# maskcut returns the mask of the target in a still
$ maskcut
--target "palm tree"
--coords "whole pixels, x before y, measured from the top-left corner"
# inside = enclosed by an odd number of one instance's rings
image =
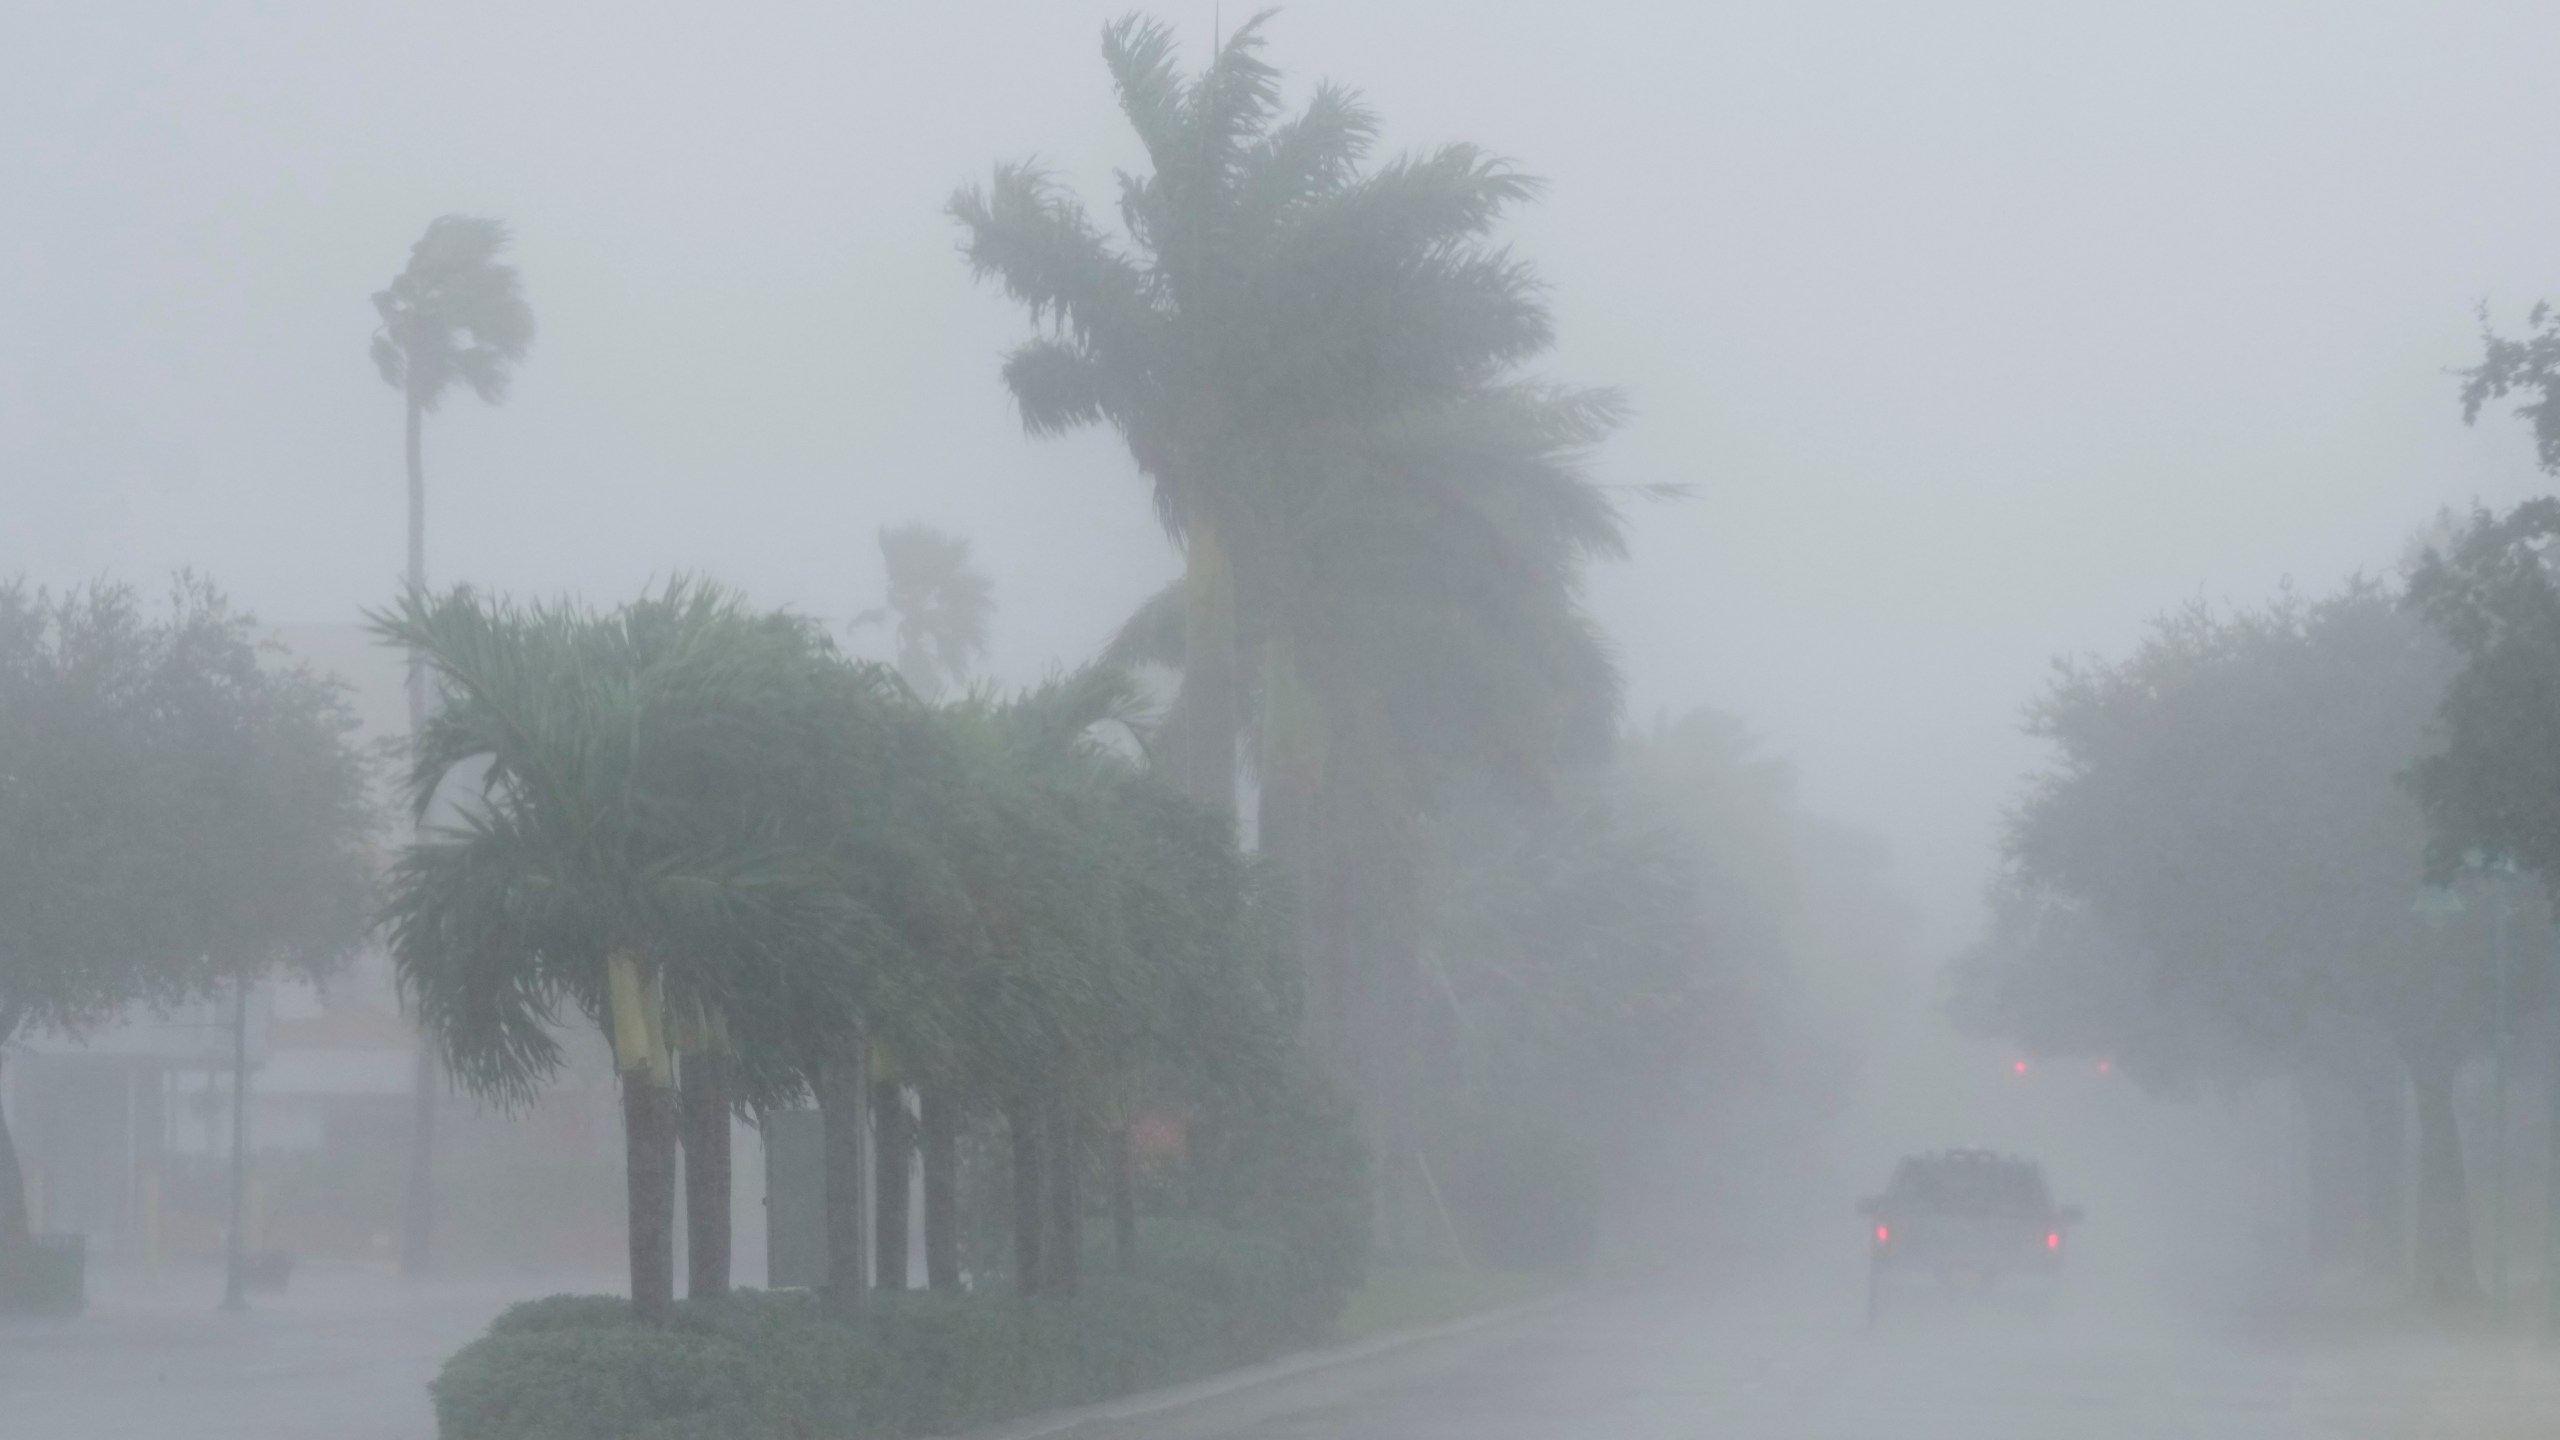
[[[1532,274],[1487,238],[1493,223],[1537,188],[1507,163],[1461,144],[1363,170],[1379,122],[1349,90],[1322,85],[1301,112],[1283,119],[1275,70],[1260,58],[1264,15],[1246,22],[1194,79],[1178,73],[1170,28],[1132,16],[1106,26],[1102,48],[1124,112],[1148,152],[1153,173],[1122,179],[1125,240],[1104,235],[1050,173],[1031,162],[1000,166],[987,188],[963,188],[951,202],[973,271],[996,280],[1030,312],[1040,332],[1008,357],[1003,373],[1029,432],[1041,436],[1109,422],[1151,484],[1158,516],[1186,554],[1182,609],[1185,661],[1174,729],[1182,788],[1201,802],[1232,813],[1242,699],[1239,606],[1282,580],[1269,569],[1281,508],[1301,483],[1310,442],[1342,439],[1443,405],[1545,348],[1553,331]]]
[[[641,1317],[662,1320],[673,1301],[671,1256],[678,1050],[717,1052],[703,1037],[740,1032],[760,1040],[793,1026],[843,1029],[857,1009],[852,964],[873,926],[828,838],[839,825],[847,740],[860,741],[864,676],[834,660],[812,628],[787,617],[750,615],[730,594],[680,582],[611,616],[413,591],[374,625],[434,667],[447,700],[420,734],[408,788],[417,814],[442,793],[461,792],[457,822],[412,844],[395,867],[388,923],[399,978],[451,1070],[469,1089],[502,1102],[524,1102],[563,1061],[552,1018],[571,1005],[601,1024],[613,1048],[626,1112],[632,1298]],[[725,1129],[729,1099],[717,1094],[707,1101]]]
[[[1232,803],[1237,736],[1251,738],[1262,845],[1297,881],[1311,1040],[1358,1097],[1373,1146],[1396,1154],[1411,1050],[1396,1041],[1415,999],[1425,817],[1459,775],[1506,777],[1532,795],[1554,764],[1605,747],[1619,697],[1614,665],[1577,601],[1582,570],[1622,546],[1618,514],[1584,471],[1590,449],[1618,423],[1615,396],[1523,381],[1516,367],[1548,348],[1553,328],[1534,274],[1489,238],[1498,221],[1537,187],[1507,164],[1461,144],[1363,169],[1378,122],[1350,92],[1322,86],[1302,111],[1283,120],[1256,16],[1191,80],[1176,73],[1169,30],[1133,17],[1105,30],[1104,58],[1155,171],[1122,181],[1126,241],[1104,235],[1046,171],[1018,164],[953,200],[972,266],[1030,309],[1040,332],[1008,358],[1004,373],[1029,431],[1045,435],[1104,421],[1120,431],[1187,563],[1182,581],[1135,616],[1111,656],[1179,665],[1174,754],[1187,793],[1212,806]]]
[[[869,1074],[876,1178],[874,1273],[881,1288],[905,1287],[911,1229],[917,1218],[910,1213],[911,1159],[921,1157],[927,1281],[934,1289],[957,1289],[959,1277],[957,1242],[958,1109],[946,1086],[926,1084],[919,1056],[902,1065],[903,1049],[885,1042],[872,1047]],[[970,561],[968,540],[919,523],[883,528],[877,534],[887,580],[883,604],[856,617],[854,625],[894,624],[897,671],[914,695],[929,706],[965,681],[986,650],[994,606],[992,581]],[[927,928],[947,942],[954,927],[938,923]]]
[[[401,273],[372,299],[380,320],[371,343],[372,358],[385,383],[403,392],[408,503],[406,586],[413,591],[425,587],[425,486],[422,459],[423,416],[434,411],[456,382],[469,386],[485,404],[502,404],[513,370],[534,339],[535,321],[514,267],[498,261],[510,241],[506,226],[495,219],[447,214],[431,222]],[[432,1050],[421,1044],[414,1086],[412,1151],[404,1224],[403,1269],[421,1274],[429,1263],[432,1234],[433,1124],[437,1083]],[[422,731],[427,705],[425,668],[413,654],[408,679],[410,734]]]
[[[884,604],[855,618],[856,626],[894,622],[899,672],[921,697],[931,700],[963,681],[986,652],[994,606],[992,581],[970,560],[968,540],[919,524],[881,528],[878,539],[888,583]]]

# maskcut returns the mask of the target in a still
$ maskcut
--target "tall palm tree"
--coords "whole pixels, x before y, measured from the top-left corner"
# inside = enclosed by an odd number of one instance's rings
[[[401,273],[371,298],[380,320],[372,339],[371,356],[385,383],[402,392],[405,402],[405,452],[408,492],[406,588],[425,588],[425,485],[422,456],[423,417],[437,409],[456,382],[468,386],[485,404],[502,404],[514,369],[534,339],[535,321],[514,267],[499,261],[511,238],[502,221],[448,214],[431,222]],[[438,1083],[431,1049],[421,1044],[414,1085],[412,1147],[404,1221],[403,1269],[421,1274],[429,1264],[432,1239],[433,1124]],[[424,664],[412,655],[407,686],[411,735],[422,731],[428,702]]]
[[[1498,221],[1537,187],[1507,164],[1464,144],[1366,167],[1377,119],[1350,92],[1324,85],[1299,113],[1283,118],[1256,16],[1192,79],[1178,75],[1167,28],[1132,18],[1106,28],[1103,48],[1123,109],[1148,150],[1154,173],[1121,181],[1125,239],[1103,234],[1048,173],[1014,165],[953,200],[972,266],[1030,309],[1039,333],[1009,356],[1003,373],[1032,434],[1107,422],[1121,433],[1187,563],[1180,584],[1142,609],[1114,647],[1115,658],[1176,663],[1183,677],[1171,724],[1184,788],[1204,804],[1231,804],[1238,735],[1251,739],[1262,844],[1296,879],[1311,1038],[1335,1076],[1358,1096],[1373,1147],[1397,1153],[1405,1022],[1415,997],[1424,816],[1459,773],[1509,778],[1529,792],[1559,760],[1604,746],[1619,696],[1614,666],[1577,600],[1582,570],[1622,546],[1618,514],[1585,472],[1589,450],[1620,418],[1614,395],[1533,384],[1517,368],[1549,347],[1553,327],[1535,275],[1491,238]]]
[[[873,1137],[877,1283],[883,1288],[905,1288],[914,1215],[910,1214],[911,1159],[920,1156],[927,1277],[934,1289],[958,1288],[957,1240],[958,1114],[949,1084],[927,1084],[925,1057],[885,1041],[872,1047],[870,1072]],[[994,608],[992,580],[971,561],[967,539],[921,524],[882,527],[877,537],[886,575],[884,603],[856,617],[854,626],[893,625],[897,672],[928,708],[964,682],[986,651]],[[955,927],[938,921],[924,927],[946,949]],[[931,728],[930,710],[920,717]]]
[[[1040,332],[1010,355],[1003,372],[1028,431],[1042,436],[1108,422],[1150,483],[1159,518],[1186,554],[1182,617],[1186,659],[1174,726],[1183,788],[1201,802],[1232,813],[1242,704],[1238,598],[1278,581],[1267,569],[1277,505],[1298,485],[1309,441],[1343,437],[1450,400],[1545,348],[1553,331],[1532,274],[1488,238],[1498,218],[1535,192],[1534,181],[1470,145],[1452,145],[1364,170],[1379,122],[1349,90],[1323,85],[1299,113],[1283,117],[1276,71],[1260,57],[1264,14],[1240,27],[1196,78],[1179,73],[1170,28],[1132,15],[1105,27],[1102,50],[1124,113],[1148,152],[1152,174],[1121,177],[1122,238],[1105,235],[1049,172],[1030,162],[999,166],[988,186],[963,188],[951,202],[970,265],[1028,308]]]
[[[626,1109],[632,1298],[644,1319],[663,1319],[671,1305],[677,1052],[720,1030],[770,1038],[790,1026],[844,1028],[855,1010],[853,957],[874,928],[827,837],[840,826],[846,740],[860,740],[861,675],[833,661],[810,628],[788,618],[750,615],[727,593],[681,584],[609,616],[413,591],[374,624],[383,639],[427,658],[447,698],[420,735],[408,789],[418,815],[440,795],[460,791],[457,822],[412,844],[395,867],[388,923],[399,979],[454,1074],[472,1090],[507,1103],[526,1100],[563,1060],[551,1019],[571,1005],[601,1024],[612,1045]]]

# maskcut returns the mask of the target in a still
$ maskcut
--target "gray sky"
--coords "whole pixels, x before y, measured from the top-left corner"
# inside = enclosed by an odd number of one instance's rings
[[[1299,83],[1326,74],[1365,89],[1402,145],[1465,137],[1513,155],[1553,184],[1513,233],[1553,284],[1564,337],[1551,374],[1628,387],[1639,414],[1603,458],[1609,480],[1693,484],[1696,500],[1636,511],[1636,559],[1597,578],[1592,602],[1623,648],[1639,716],[1705,703],[1740,711],[1798,763],[1817,807],[1885,836],[1943,944],[1967,923],[2001,805],[2035,755],[2013,723],[2055,653],[2121,648],[2145,616],[2193,597],[2247,599],[2384,565],[2435,505],[2538,488],[2518,426],[2460,427],[2445,370],[2475,353],[2471,307],[2487,299],[2508,324],[2560,278],[2560,117],[2546,85],[2560,5],[1558,5],[1304,0],[1276,19],[1271,54]],[[369,304],[430,216],[454,210],[507,218],[543,332],[504,410],[453,400],[427,433],[434,576],[613,599],[675,569],[698,569],[821,614],[848,615],[877,596],[876,526],[916,518],[971,534],[1000,585],[999,671],[1017,679],[1081,657],[1174,567],[1138,482],[1107,436],[1034,444],[1020,437],[994,373],[1021,320],[965,276],[940,202],[999,158],[1043,154],[1107,209],[1110,168],[1138,160],[1112,108],[1094,42],[1117,5],[1043,4],[123,4],[12,0],[0,20],[0,570],[51,582],[197,566],[274,621],[334,621],[388,595],[401,557],[400,405],[366,362]],[[1201,49],[1211,7],[1164,8]]]

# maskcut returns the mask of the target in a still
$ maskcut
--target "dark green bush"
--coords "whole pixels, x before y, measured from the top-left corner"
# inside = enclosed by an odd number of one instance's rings
[[[1213,1217],[1229,1230],[1270,1236],[1286,1247],[1300,1273],[1299,1284],[1308,1295],[1345,1296],[1360,1285],[1370,1256],[1370,1159],[1354,1125],[1350,1105],[1310,1075],[1292,1073],[1202,1114],[1193,1131],[1194,1156],[1184,1187],[1186,1208]],[[1300,1324],[1330,1322],[1328,1309],[1318,1317],[1298,1316]]]
[[[630,1302],[624,1297],[562,1293],[517,1304],[501,1314],[491,1325],[491,1333],[512,1333],[574,1329],[593,1329],[628,1322],[631,1312]]]
[[[619,1297],[558,1295],[517,1305],[450,1360],[432,1388],[442,1440],[867,1440],[950,1433],[1036,1410],[1079,1404],[1212,1373],[1318,1338],[1344,1295],[1284,1242],[1193,1221],[1150,1221],[1142,1231],[1138,1275],[1091,1274],[1078,1297],[1020,1300],[1006,1294],[873,1293],[858,1323],[835,1322],[807,1292],[742,1292],[717,1301],[685,1302],[665,1329],[639,1325]]]
[[[457,1440],[707,1440],[713,1437],[787,1435],[759,1411],[753,1356],[727,1339],[684,1330],[652,1328],[626,1322],[593,1329],[538,1329],[486,1336],[455,1354],[431,1387],[442,1436]]]

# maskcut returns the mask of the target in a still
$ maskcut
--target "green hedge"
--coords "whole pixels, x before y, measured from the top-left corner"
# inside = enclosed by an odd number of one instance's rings
[[[1008,1295],[874,1292],[858,1322],[835,1322],[807,1292],[743,1292],[720,1301],[682,1303],[674,1324],[659,1329],[633,1323],[627,1301],[612,1297],[558,1295],[516,1306],[450,1360],[431,1387],[442,1440],[870,1440],[946,1433],[1042,1409],[1079,1404],[1196,1377],[1321,1339],[1343,1295],[1279,1241],[1167,1220],[1145,1228],[1138,1275],[1091,1273],[1076,1298],[1021,1300]]]

